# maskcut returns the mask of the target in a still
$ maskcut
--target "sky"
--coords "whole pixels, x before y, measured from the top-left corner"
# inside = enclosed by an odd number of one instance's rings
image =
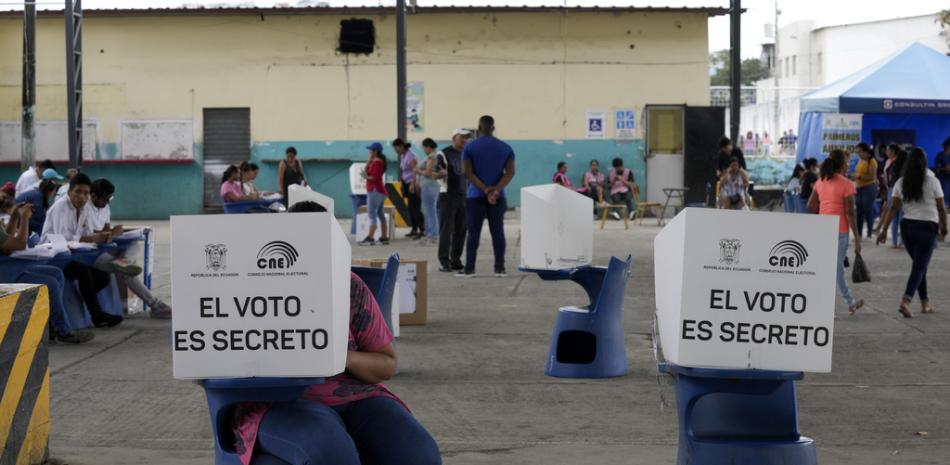
[[[948,6],[947,0],[904,0],[896,1],[874,0],[778,0],[778,7],[781,12],[778,23],[780,27],[799,20],[814,20],[817,26],[833,25],[930,14]],[[596,0],[418,0],[418,6],[449,5],[520,5],[617,6],[682,6],[697,7],[702,6],[729,7],[729,0],[650,0],[640,1]],[[153,8],[207,5],[254,5],[258,6],[293,5],[300,3],[317,4],[319,0],[84,0],[83,5],[85,9],[108,8]],[[741,5],[747,10],[742,19],[741,50],[743,57],[758,57],[764,38],[766,24],[774,23],[776,0],[744,0]],[[727,16],[712,18],[709,25],[710,51],[729,49],[729,21]],[[326,2],[333,6],[395,6],[395,0],[330,0]],[[62,0],[36,0],[40,8],[61,9],[63,4]],[[0,0],[0,9],[18,9],[22,2],[14,0]]]

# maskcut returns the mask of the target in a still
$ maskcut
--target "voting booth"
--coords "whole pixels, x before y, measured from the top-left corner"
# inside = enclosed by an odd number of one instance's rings
[[[335,216],[335,207],[333,198],[327,196],[313,190],[306,186],[296,185],[291,185],[288,189],[288,208],[299,202],[308,201],[312,201],[322,206],[331,214]]]
[[[172,322],[173,370],[175,378],[322,377],[336,375],[344,370],[348,339],[351,247],[338,222],[328,213],[298,213],[268,216],[266,221],[255,215],[174,216],[171,220],[171,272],[172,300],[175,311]]]
[[[521,188],[521,268],[539,270],[554,270],[572,268],[589,264],[592,260],[593,232],[590,221],[590,213],[593,207],[593,199],[556,184],[540,185]]]

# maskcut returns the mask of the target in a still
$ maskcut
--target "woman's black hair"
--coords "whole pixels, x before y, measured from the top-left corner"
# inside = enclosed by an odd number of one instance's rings
[[[58,190],[58,186],[55,180],[48,179],[40,182],[38,189],[41,194],[42,202],[44,209],[49,207],[49,199],[50,195]]]
[[[384,174],[387,169],[388,164],[388,160],[385,154],[381,151],[380,152],[372,151],[375,155],[375,157],[381,160],[383,164],[383,170]]]
[[[290,154],[297,155],[297,151],[295,147],[291,146],[285,150],[285,155]]]
[[[903,176],[904,171],[908,156],[907,152],[901,148],[898,148],[897,155],[893,164],[893,168],[897,174],[897,178]]]
[[[289,207],[288,212],[292,213],[301,212],[326,212],[327,210],[325,207],[313,201],[302,201],[294,204]]]
[[[942,147],[946,149],[946,148],[950,147],[950,137],[949,137],[943,142]]]
[[[557,163],[557,170],[559,171],[562,167],[566,166],[566,162],[562,161],[561,161]]]
[[[259,169],[260,169],[258,165],[254,163],[249,163],[249,165],[248,166],[250,171],[259,171]]]
[[[901,146],[895,143],[890,143],[892,144],[887,145],[887,149],[891,151],[896,154],[899,154],[902,150]]]
[[[238,167],[234,165],[230,165],[224,172],[222,176],[221,183],[222,184],[223,184],[228,181],[228,180],[234,173],[238,171]]]
[[[407,149],[411,147],[411,143],[407,142],[400,138],[397,138],[392,141],[391,145],[394,147],[404,147]]]
[[[803,173],[804,173],[805,169],[802,165],[798,164],[797,163],[793,170],[793,172],[789,180],[797,178],[801,179],[800,178]]]
[[[432,139],[430,138],[425,138],[422,142],[422,146],[424,147],[428,147],[434,149],[438,147],[437,143]]]
[[[810,170],[816,166],[818,165],[817,159],[813,157],[808,157],[803,160],[804,167],[806,170]]]
[[[919,147],[914,147],[910,152],[905,162],[902,178],[902,199],[904,202],[911,201],[921,201],[923,198],[923,188],[926,181],[928,166],[927,154]]]
[[[595,159],[591,159],[589,163],[589,166],[593,166],[596,163],[598,166],[599,168],[599,161]]]
[[[857,144],[857,149],[858,149],[873,156],[873,152],[868,144],[862,142],[862,143]]]
[[[820,178],[823,180],[831,179],[834,175],[840,173],[844,165],[846,156],[844,151],[840,149],[834,149],[822,163],[820,167]]]
[[[621,158],[617,157],[612,160],[612,166],[615,168],[622,166],[623,166],[623,162]]]

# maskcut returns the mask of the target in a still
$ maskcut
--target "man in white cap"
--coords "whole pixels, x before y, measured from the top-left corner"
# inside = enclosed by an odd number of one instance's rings
[[[438,200],[439,222],[439,236],[438,255],[441,272],[462,271],[464,267],[461,261],[461,256],[465,245],[466,233],[465,207],[467,186],[461,153],[471,134],[470,130],[459,128],[453,131],[451,136],[452,144],[444,148],[437,154],[436,171],[446,174],[440,179],[443,184]]]

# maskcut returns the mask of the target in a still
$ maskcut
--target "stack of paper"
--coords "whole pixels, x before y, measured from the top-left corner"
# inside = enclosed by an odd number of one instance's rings
[[[54,251],[52,244],[46,243],[48,244],[41,244],[35,247],[13,252],[9,255],[13,258],[31,260],[44,260],[53,258],[57,254]]]
[[[144,229],[139,228],[137,229],[127,230],[120,234],[112,239],[127,240],[135,240],[142,239],[144,235]]]

